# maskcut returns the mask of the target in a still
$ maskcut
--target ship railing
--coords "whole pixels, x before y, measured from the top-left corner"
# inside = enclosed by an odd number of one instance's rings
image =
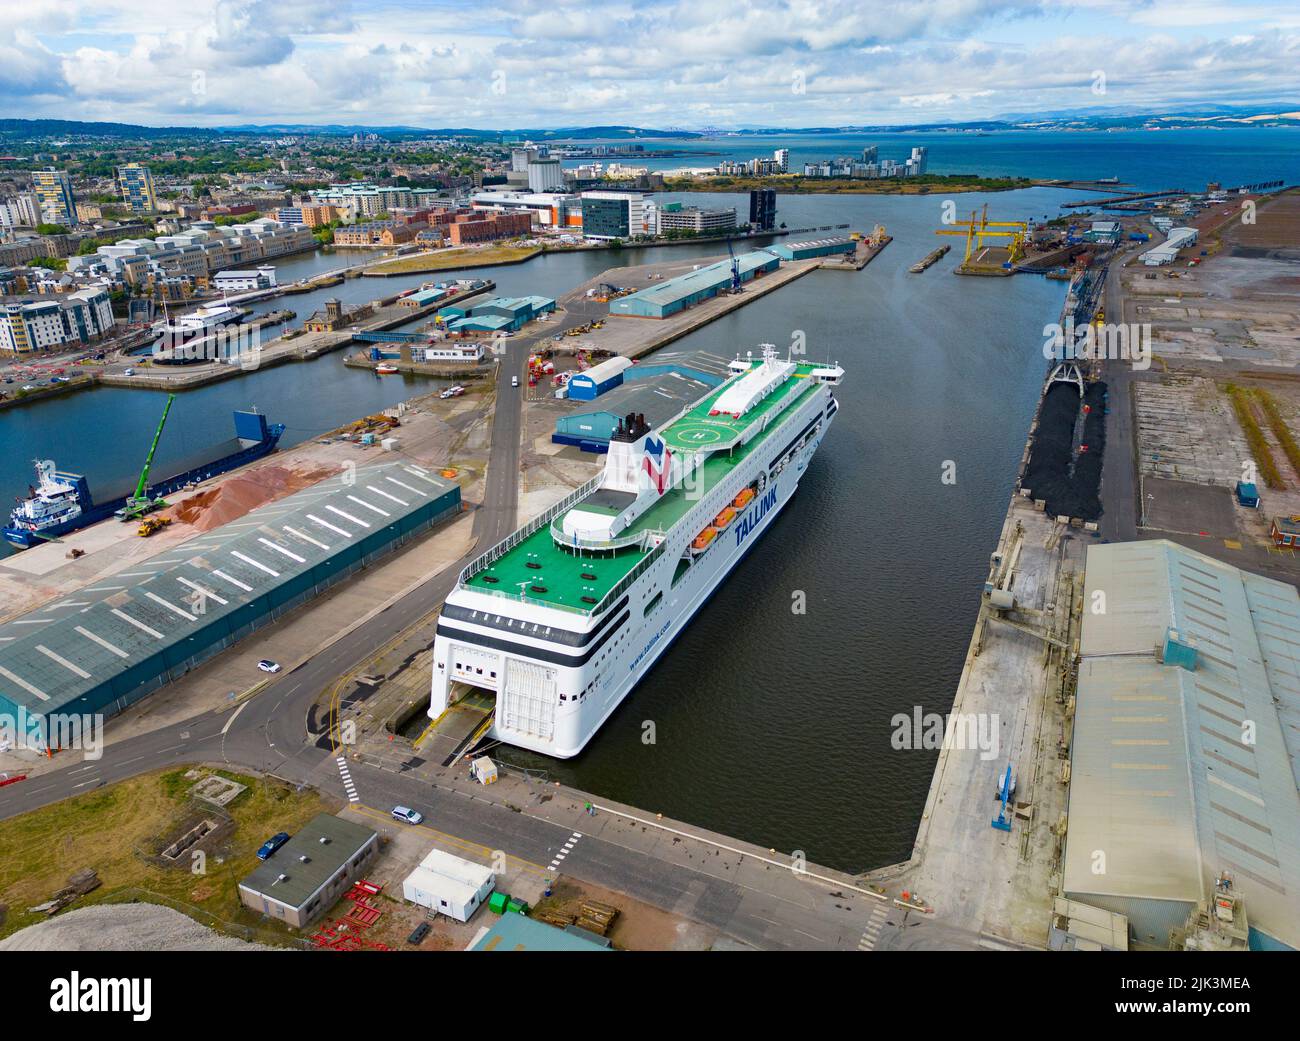
[[[566,533],[563,526],[563,517],[557,517],[551,522],[551,536],[558,546],[569,549],[599,551],[614,551],[632,547],[645,548],[652,536],[661,532],[649,529],[614,538],[602,538],[599,533],[590,531],[578,531]]]
[[[509,536],[474,560],[460,573],[459,584],[463,586],[473,577],[484,570],[515,547],[596,490],[600,485],[602,475],[597,475]]]

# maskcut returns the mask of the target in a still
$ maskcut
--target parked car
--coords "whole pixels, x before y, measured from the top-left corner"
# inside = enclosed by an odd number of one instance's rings
[[[258,669],[264,672],[273,674],[281,671],[281,665],[274,661],[263,659],[257,663]]]
[[[256,854],[259,860],[265,861],[288,841],[290,837],[289,833],[285,832],[280,832],[269,839],[259,848]]]
[[[512,388],[517,388],[519,385],[519,381],[518,376],[512,376],[511,380],[511,384]]]
[[[414,825],[420,825],[423,821],[423,815],[417,811],[408,807],[398,805],[393,808],[391,815],[395,820]]]

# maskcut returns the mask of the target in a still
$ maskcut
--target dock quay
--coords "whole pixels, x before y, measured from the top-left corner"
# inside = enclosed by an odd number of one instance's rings
[[[840,258],[826,257],[820,263],[820,267],[827,270],[860,271],[880,254],[893,240],[892,236],[884,234],[877,238],[864,236],[857,240],[855,250],[852,256],[846,255]]]
[[[910,273],[922,273],[944,256],[950,251],[951,246],[947,245],[943,245],[909,268]]]
[[[1121,204],[1145,200],[1149,200],[1187,194],[1184,189],[1169,189],[1152,192],[1124,194],[1116,195],[1110,198],[1104,199],[1078,200],[1062,203],[1061,208],[1066,209],[1098,207],[1112,208]]]
[[[244,373],[293,361],[309,361],[353,343],[355,333],[384,331],[428,317],[442,307],[492,292],[496,283],[488,281],[481,287],[452,295],[424,306],[414,307],[401,304],[399,295],[383,298],[374,304],[368,317],[353,325],[335,330],[305,332],[296,329],[272,340],[250,355],[232,362],[211,361],[179,366],[143,366],[130,377],[121,372],[101,372],[95,379],[104,386],[141,387],[174,391],[188,390],[237,377]]]

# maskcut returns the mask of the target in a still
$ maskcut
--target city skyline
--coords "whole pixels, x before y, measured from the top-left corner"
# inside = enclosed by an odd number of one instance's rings
[[[210,126],[246,123],[354,124],[485,128],[626,124],[648,127],[800,127],[987,119],[1028,112],[1173,110],[1216,103],[1288,112],[1279,102],[1300,93],[1300,15],[1258,4],[1154,1],[1134,6],[1105,0],[943,0],[869,5],[762,0],[745,8],[672,0],[647,6],[564,1],[542,9],[510,1],[488,9],[452,2],[319,3],[213,0],[178,9],[150,0],[88,4],[36,0],[19,24],[0,28],[0,105],[8,116]]]

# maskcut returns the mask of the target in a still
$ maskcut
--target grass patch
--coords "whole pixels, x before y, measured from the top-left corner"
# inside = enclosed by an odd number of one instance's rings
[[[1276,490],[1286,489],[1286,485],[1282,478],[1267,442],[1251,407],[1252,395],[1249,391],[1236,385],[1228,384],[1225,388],[1240,424],[1245,434],[1248,446],[1267,487]]]
[[[136,777],[0,822],[0,904],[9,908],[0,926],[0,938],[47,918],[44,914],[30,914],[27,909],[50,899],[79,868],[94,868],[103,883],[99,889],[72,902],[70,909],[135,897],[151,902],[150,895],[204,923],[244,937],[275,943],[293,935],[282,925],[268,921],[239,904],[237,885],[257,864],[255,851],[267,838],[280,831],[294,832],[319,812],[331,810],[316,792],[299,792],[280,783],[224,771],[215,772],[249,787],[223,811],[187,798],[196,781],[185,778],[185,767]],[[208,847],[205,874],[192,874],[188,857],[177,867],[158,864],[157,853],[178,835],[184,824],[195,817],[230,820],[232,826]]]
[[[1295,472],[1300,473],[1300,447],[1280,411],[1275,398],[1269,391],[1261,388],[1253,391],[1274,435]]]
[[[501,246],[482,249],[455,250],[436,254],[395,259],[366,269],[367,274],[373,273],[382,275],[431,272],[443,270],[472,268],[524,261],[542,252],[541,247],[519,247]]]

